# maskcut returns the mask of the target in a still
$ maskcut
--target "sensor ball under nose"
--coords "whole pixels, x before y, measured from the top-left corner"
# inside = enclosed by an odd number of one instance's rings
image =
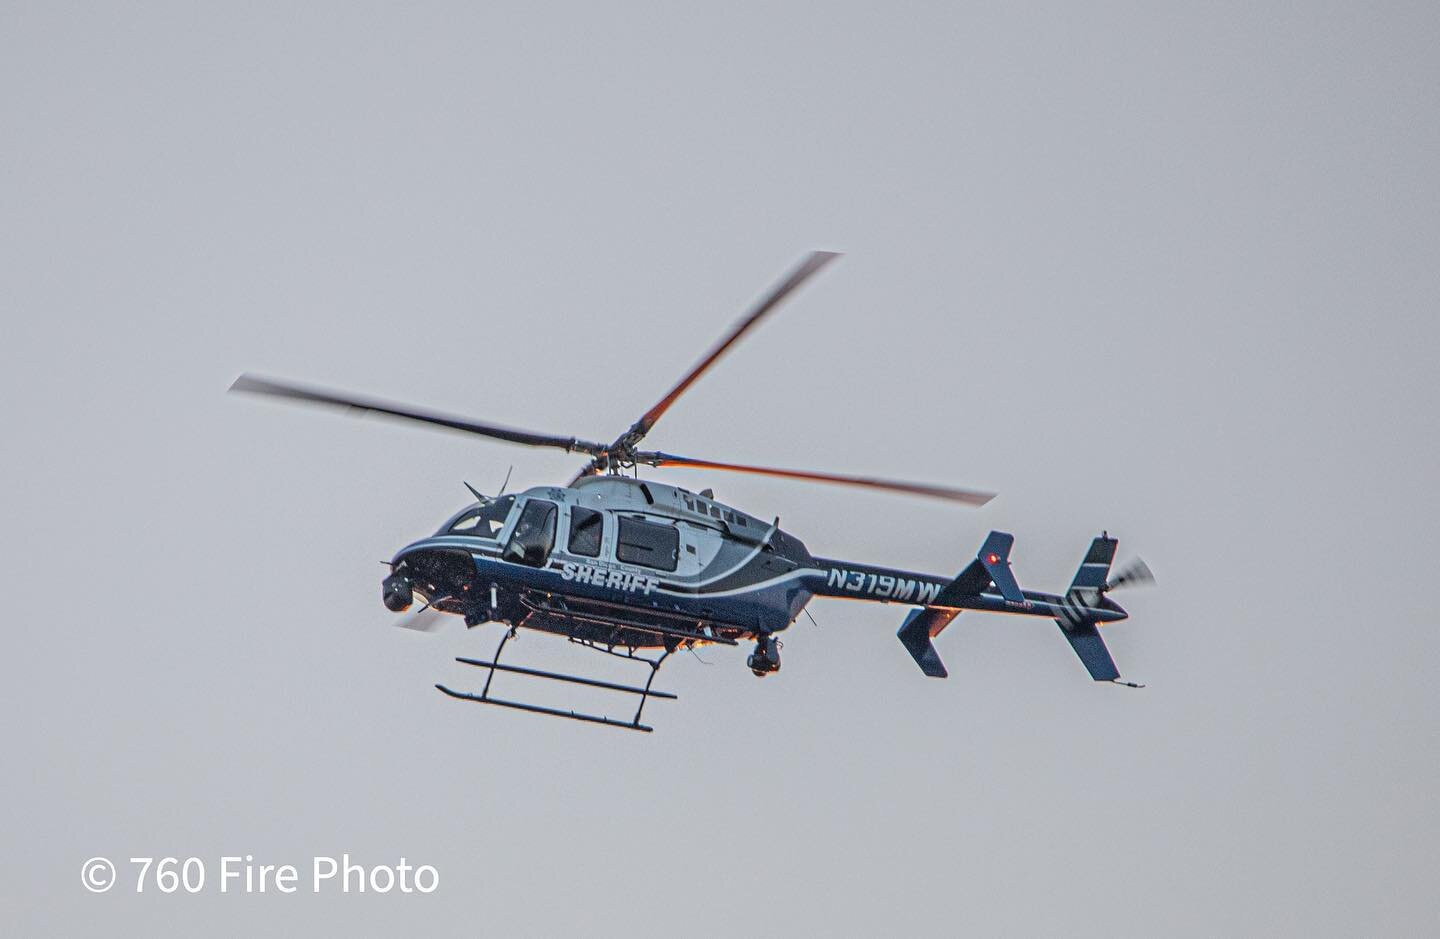
[[[393,612],[403,612],[409,609],[413,601],[413,590],[411,584],[407,578],[397,575],[392,575],[384,580],[382,584],[382,597],[384,605]]]

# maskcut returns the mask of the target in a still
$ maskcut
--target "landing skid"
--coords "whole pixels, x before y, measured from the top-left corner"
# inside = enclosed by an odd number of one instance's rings
[[[652,690],[651,686],[661,665],[673,650],[667,649],[656,660],[630,654],[617,656],[646,664],[650,667],[649,677],[643,687],[627,685],[590,678],[500,663],[499,659],[506,644],[514,635],[513,629],[503,637],[492,659],[487,661],[461,657],[455,659],[460,663],[486,669],[488,673],[484,686],[479,694],[457,691],[438,683],[434,687],[453,698],[609,726],[651,733],[654,728],[639,721],[649,698],[677,700],[678,696],[671,692]],[[603,716],[492,697],[489,690],[497,671],[554,681],[570,683],[639,696],[640,700],[633,718],[628,721]]]

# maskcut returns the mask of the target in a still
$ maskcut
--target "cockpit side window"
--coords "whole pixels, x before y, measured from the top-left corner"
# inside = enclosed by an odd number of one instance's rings
[[[570,511],[570,523],[568,549],[571,554],[590,557],[598,557],[600,553],[603,528],[603,514],[598,511],[573,505]]]
[[[503,528],[514,504],[514,496],[504,496],[467,512],[454,522],[447,531],[451,533],[470,535],[495,540]]]

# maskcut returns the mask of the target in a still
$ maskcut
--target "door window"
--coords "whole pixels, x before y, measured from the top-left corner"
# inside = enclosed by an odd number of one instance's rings
[[[568,549],[571,554],[590,557],[598,557],[600,553],[603,528],[603,516],[601,512],[573,505],[570,511],[570,526],[568,540]]]

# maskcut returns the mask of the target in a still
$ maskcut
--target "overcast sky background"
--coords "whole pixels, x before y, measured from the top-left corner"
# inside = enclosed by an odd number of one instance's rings
[[[1435,562],[1440,545],[1434,372],[1440,280],[1440,10],[1434,3],[882,4],[4,4],[0,6],[0,262],[4,614],[1,914],[13,934],[357,933],[530,934],[1418,935],[1440,929]],[[1106,631],[1117,664],[1144,692],[1094,684],[1050,623],[966,613],[937,642],[950,680],[925,680],[895,638],[904,608],[820,600],[785,636],[784,671],[758,682],[732,649],[667,664],[649,736],[470,706],[435,693],[434,680],[476,683],[451,657],[488,652],[498,628],[397,631],[379,601],[380,562],[468,500],[462,478],[488,491],[563,481],[578,458],[225,395],[242,370],[313,380],[541,430],[608,439],[630,424],[788,266],[816,247],[847,252],[695,387],[648,439],[675,453],[993,487],[1001,496],[982,510],[768,480],[656,472],[786,526],[818,553],[948,574],[963,568],[991,527],[1013,532],[1021,585],[1060,590],[1102,527],[1152,564],[1160,585],[1121,597],[1133,618]],[[288,864],[344,852],[367,864],[432,863],[442,876],[433,896],[161,896],[84,892],[78,868],[90,856],[196,856]],[[542,667],[595,668],[560,641],[525,635],[515,660]]]

